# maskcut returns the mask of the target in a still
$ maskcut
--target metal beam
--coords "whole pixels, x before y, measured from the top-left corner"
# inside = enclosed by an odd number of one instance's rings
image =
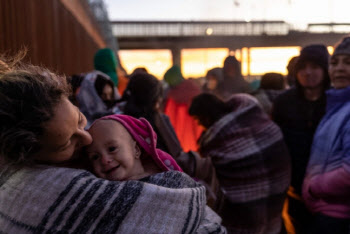
[[[302,47],[311,44],[323,44],[327,46],[332,46],[348,33],[314,33],[291,31],[287,35],[279,36],[262,35],[256,36],[219,36],[175,37],[128,37],[118,38],[118,41],[120,49],[173,49],[174,47],[179,48],[232,48],[255,47],[273,47],[296,46],[300,46]]]

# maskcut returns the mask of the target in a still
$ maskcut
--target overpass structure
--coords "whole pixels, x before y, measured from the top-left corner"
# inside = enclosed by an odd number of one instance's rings
[[[174,64],[179,64],[180,60],[180,51],[184,48],[228,48],[234,51],[246,47],[267,47],[302,46],[318,43],[323,44],[328,46],[333,45],[350,32],[350,23],[332,24],[333,23],[322,24],[309,24],[306,30],[294,30],[291,25],[283,21],[253,21],[249,22],[243,21],[156,21],[111,21],[113,35],[117,38],[120,49],[170,49],[172,52]]]

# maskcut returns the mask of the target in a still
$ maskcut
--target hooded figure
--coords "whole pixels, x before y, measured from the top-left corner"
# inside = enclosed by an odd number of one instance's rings
[[[111,100],[105,101],[101,98],[101,94],[98,93],[102,90],[100,83],[108,84],[105,82],[110,80],[109,76],[101,72],[97,71],[92,71],[94,72],[87,73],[81,84],[79,91],[76,97],[79,109],[84,114],[87,119],[87,127],[89,127],[95,119],[99,118],[105,115],[109,115],[115,113],[120,113],[119,109],[114,105],[116,100],[120,98],[119,94],[117,90],[114,85],[112,88],[114,92],[112,92],[114,96]]]
[[[196,118],[206,129],[201,136],[199,142],[199,151],[202,157],[210,158],[214,166],[221,190],[225,199],[219,206],[218,213],[223,218],[223,222],[229,233],[282,233],[283,225],[281,213],[290,181],[290,158],[280,130],[277,125],[273,123],[259,105],[256,99],[247,94],[234,94],[226,103],[212,94],[203,93],[194,98],[190,108],[190,114]]]
[[[201,92],[200,87],[191,79],[184,79],[182,75],[181,71],[179,67],[175,65],[166,72],[164,76],[164,81],[170,86],[165,102],[165,106],[164,113],[169,116],[171,124],[173,125],[174,129],[184,151],[186,152],[190,150],[197,151],[197,140],[201,133],[202,129],[188,113],[188,110],[191,103],[193,97],[197,95]]]
[[[307,210],[301,196],[302,189],[302,185],[310,155],[311,146],[314,134],[318,125],[326,110],[326,96],[325,92],[328,88],[330,83],[328,72],[328,64],[329,54],[327,48],[323,45],[314,44],[304,47],[301,51],[295,66],[296,81],[295,86],[283,93],[275,99],[272,113],[272,117],[276,123],[280,126],[290,153],[292,161],[292,177],[290,190],[288,194],[289,208],[288,213],[292,220],[296,233],[307,233],[307,229],[311,223],[312,217],[311,213]]]
[[[102,72],[106,74],[110,77],[116,87],[118,84],[118,78],[117,73],[116,71],[118,62],[114,53],[111,49],[107,48],[105,48],[97,51],[94,57],[94,65],[95,69]]]

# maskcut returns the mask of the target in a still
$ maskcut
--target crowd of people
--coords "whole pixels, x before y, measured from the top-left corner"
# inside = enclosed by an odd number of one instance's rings
[[[67,77],[53,73],[45,68],[21,62],[25,54],[0,59],[0,233],[195,233],[230,233],[259,234],[350,233],[350,108],[350,46],[350,37],[344,37],[334,48],[331,56],[325,45],[314,44],[303,47],[299,55],[289,60],[287,77],[270,71],[261,77],[258,88],[244,79],[240,63],[235,56],[227,56],[222,66],[208,70],[201,84],[197,79],[185,79],[176,64],[167,70],[162,80],[157,79],[143,67],[136,68],[130,75],[119,75],[117,59],[113,51],[107,48],[97,51],[93,59],[95,70]]]

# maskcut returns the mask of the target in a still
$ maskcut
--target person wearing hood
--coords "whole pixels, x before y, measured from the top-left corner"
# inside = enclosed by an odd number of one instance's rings
[[[109,76],[110,78],[118,89],[118,94],[123,92],[126,87],[128,80],[125,76],[123,76],[121,71],[117,71],[122,69],[118,67],[118,60],[115,55],[115,54],[112,49],[106,48],[102,48],[104,49],[99,49],[96,53],[94,57],[94,66],[95,70],[102,72]],[[118,74],[119,73],[122,75],[118,76]]]
[[[116,105],[116,100],[120,98],[119,94],[116,88],[111,80],[109,76],[104,73],[98,71],[94,71],[84,75],[84,78],[79,89],[79,91],[76,96],[77,104],[81,112],[86,116],[87,120],[87,128],[93,123],[93,121],[103,116],[112,114],[116,113],[120,113],[119,109]]]
[[[194,97],[189,112],[205,129],[199,140],[199,153],[204,158],[210,158],[215,170],[222,196],[219,192],[215,209],[223,220],[223,224],[227,229],[228,233],[238,233],[255,234],[259,233],[278,234],[284,233],[284,228],[282,220],[282,209],[290,182],[290,158],[279,127],[273,122],[260,106],[255,98],[247,94],[234,94],[228,101],[224,101],[212,94],[204,93]]]
[[[304,47],[301,51],[295,66],[296,76],[296,82],[295,86],[278,96],[274,102],[272,113],[273,120],[280,126],[290,153],[292,161],[292,177],[290,189],[288,193],[288,213],[296,233],[306,233],[313,217],[307,209],[301,196],[302,189],[302,185],[310,155],[311,146],[314,134],[318,125],[326,110],[326,98],[325,91],[329,88],[330,82],[328,71],[328,64],[329,54],[327,49],[324,45],[318,44],[314,44]]]
[[[224,61],[223,67],[224,81],[219,84],[218,89],[220,90],[221,94],[224,98],[224,99],[228,99],[232,94],[239,93],[249,93],[253,91],[248,82],[244,80],[243,76],[242,76],[240,63],[236,58],[235,56],[228,56]]]
[[[193,97],[201,93],[201,88],[191,79],[184,79],[179,66],[175,65],[165,72],[164,81],[169,85],[169,89],[166,95],[164,113],[168,116],[178,138],[184,151],[186,152],[191,150],[196,151],[197,149],[197,141],[202,131],[202,129],[188,113],[188,110],[191,103]]]
[[[350,106],[350,37],[345,37],[335,48],[334,52],[330,60],[329,69],[329,73],[332,84],[332,88],[326,92],[327,96],[327,101],[326,112],[319,125],[315,134],[312,146],[310,159],[308,164],[303,186],[303,197],[309,210],[315,214],[314,222],[309,233],[328,234],[346,234],[350,233],[350,205],[349,201],[350,189]]]

